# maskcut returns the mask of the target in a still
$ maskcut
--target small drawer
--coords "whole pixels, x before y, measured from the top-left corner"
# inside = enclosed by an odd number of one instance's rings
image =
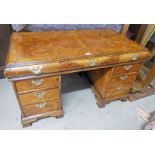
[[[113,77],[112,78],[110,82],[110,86],[117,86],[130,84],[135,80],[137,73],[134,73],[130,74],[126,74]]]
[[[134,53],[130,54],[132,53],[127,54],[123,54],[119,56],[119,63],[125,62],[129,62],[134,61],[143,60],[147,58],[148,58],[149,54],[150,53],[146,52],[142,51],[143,52],[138,52]]]
[[[106,99],[108,97],[115,96],[128,93],[131,87],[131,85],[123,85],[121,86],[116,86],[109,88],[108,89],[105,95]]]
[[[137,64],[132,64],[121,66],[115,67],[113,74],[114,75],[119,75],[132,72],[138,72],[138,71],[140,67],[140,63],[135,63]]]
[[[15,84],[17,91],[18,92],[24,92],[34,90],[48,88],[54,88],[59,87],[59,76],[52,76],[52,77],[36,78],[25,80],[20,81],[16,81]]]
[[[61,71],[64,71],[75,70],[87,68],[100,66],[105,65],[116,63],[118,62],[118,57],[116,56],[103,56],[105,57],[100,57],[87,59],[75,60],[63,62],[61,64]]]
[[[51,100],[58,99],[59,99],[59,89],[58,88],[54,89],[42,90],[30,93],[21,94],[17,95],[19,96],[19,99],[22,105],[25,106],[23,105],[34,104],[39,103]]]
[[[53,100],[51,101],[45,102],[33,104],[31,105],[27,105],[22,107],[23,111],[25,116],[30,116],[40,114],[51,111],[58,110],[59,110],[60,107],[59,100]]]

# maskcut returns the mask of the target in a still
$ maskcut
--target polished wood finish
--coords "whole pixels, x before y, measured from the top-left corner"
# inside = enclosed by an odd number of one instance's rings
[[[14,89],[16,93],[17,100],[19,101],[19,106],[21,110],[22,118],[21,122],[23,126],[23,127],[27,127],[33,124],[31,123],[38,120],[38,119],[50,116],[55,116],[55,117],[59,116],[63,116],[64,113],[62,109],[61,102],[61,77],[59,76],[44,76],[46,77],[41,77],[25,79],[25,80],[19,78],[19,80],[16,79],[15,81],[13,80],[12,82]],[[33,86],[35,80],[43,80],[41,84],[41,85]],[[20,93],[19,91],[20,89]]]
[[[59,99],[59,89],[57,88],[53,89],[42,90],[30,93],[23,94],[19,94],[19,99],[21,103],[23,106],[29,104],[35,104],[41,102],[49,101],[50,100]]]
[[[13,33],[11,38],[10,51],[7,60],[6,64],[7,64],[5,71],[5,76],[7,77],[33,75],[35,74],[32,71],[33,69],[41,67],[41,74],[53,73],[61,71],[59,66],[62,66],[70,60],[74,63],[80,63],[77,61],[84,59],[93,58],[104,56],[114,56],[119,57],[119,63],[130,61],[136,61],[131,59],[135,56],[137,60],[143,60],[148,57],[148,51],[141,46],[122,35],[111,30],[82,30],[78,31],[64,31],[42,32],[29,32]],[[81,62],[84,67],[88,63]],[[104,63],[105,59],[102,59],[103,63]],[[116,62],[112,63],[116,65]]]
[[[13,67],[9,68],[11,67],[5,69],[5,76],[8,77],[26,76],[27,75],[37,75],[51,73],[60,72],[60,64],[56,62],[51,62],[53,63],[46,63],[46,64],[44,63],[40,65],[34,65],[22,66],[18,67],[20,66]],[[37,70],[37,68],[39,72],[40,71],[40,74],[38,71],[38,74],[36,71],[36,73],[32,70]]]
[[[75,60],[64,62],[61,63],[61,70],[63,71],[78,70],[76,69],[88,68],[93,67],[91,68],[95,67],[107,65],[109,64],[109,65],[113,63],[118,62],[118,57],[116,56],[103,56],[105,57],[100,57],[87,59],[79,60]]]
[[[113,73],[113,68],[108,68],[108,69],[98,69],[98,70],[92,70],[92,71],[89,71],[87,72],[87,77],[90,83],[93,86],[94,90],[96,90],[96,92],[98,92],[98,94],[96,93],[95,94],[97,94],[97,96],[102,96],[101,98],[104,98],[104,95],[105,94],[108,87],[112,76],[112,73]],[[99,93],[100,95],[98,95]]]
[[[119,63],[127,62],[131,62],[134,61],[132,62],[139,60],[143,60],[147,58],[148,56],[148,52],[146,51],[142,51],[140,52],[136,52],[133,54],[134,53],[123,54],[119,56]]]
[[[117,67],[116,66],[113,74],[115,75],[119,75],[131,72],[138,72],[141,64],[139,63],[135,63],[137,64],[130,64]]]
[[[50,88],[54,88],[59,87],[59,77],[57,76],[49,76],[51,77],[35,78],[29,79],[17,81],[15,83],[16,88],[18,93],[22,93],[27,92],[31,90],[32,91],[42,89]]]
[[[121,99],[123,100],[128,98],[129,92],[132,85],[137,75],[138,68],[140,67],[140,64],[138,63],[135,64],[131,63],[130,64],[122,66],[110,68],[108,69],[100,69],[92,71],[88,71],[87,74],[88,79],[92,87],[97,99],[97,104],[99,107],[103,107],[107,104],[111,102],[112,100]],[[126,66],[135,66],[132,68],[133,67],[128,67],[131,69],[129,70],[125,70]],[[120,72],[119,70],[120,68]]]
[[[129,53],[133,53],[136,51],[144,50],[143,47],[131,41],[125,37],[120,35],[112,30],[82,30],[78,31],[63,31],[41,32],[30,32],[13,33],[11,38],[10,53],[7,61],[7,65],[16,64],[27,62],[31,63],[36,62],[44,62],[58,60],[75,59],[85,57],[94,57],[98,55],[102,55],[119,54]],[[85,54],[91,52],[91,55],[87,55]],[[64,51],[65,48],[65,53]]]
[[[111,79],[110,84],[112,86],[118,86],[126,84],[133,82],[136,77],[137,73],[133,73],[129,74],[126,74],[117,76],[113,76]]]
[[[105,94],[105,98],[113,96],[115,96],[128,93],[131,87],[131,84],[128,85],[114,86],[107,89],[107,92]]]
[[[27,127],[28,124],[28,126],[32,125],[32,122],[34,122],[42,118],[53,116],[53,117],[62,116],[64,115],[64,113],[62,109],[58,109],[60,110],[52,110],[52,111],[39,114],[26,117],[22,117],[22,123],[23,127]]]
[[[59,100],[51,100],[53,101],[48,101],[46,102],[40,103],[29,105],[23,106],[23,111],[25,116],[30,116],[40,114],[51,111],[58,110],[59,110]]]
[[[87,76],[91,82],[91,86],[94,91],[97,101],[98,106],[101,107],[113,100],[120,99],[125,99],[128,97],[129,89],[137,74],[138,68],[141,62],[146,59],[149,55],[148,51],[140,45],[128,39],[124,36],[111,30],[77,30],[73,31],[63,31],[41,32],[31,32],[13,33],[11,40],[9,52],[5,70],[5,76],[11,80],[14,86],[17,98],[19,102],[22,113],[22,122],[23,126],[29,125],[33,122],[41,118],[49,116],[54,116],[58,117],[63,115],[63,112],[61,104],[61,75],[81,71],[87,71]],[[126,67],[130,65],[133,67]]]

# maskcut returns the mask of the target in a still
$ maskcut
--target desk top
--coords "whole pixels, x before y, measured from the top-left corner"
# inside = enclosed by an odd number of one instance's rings
[[[6,65],[8,66],[25,64],[29,64],[53,61],[60,61],[78,59],[88,57],[86,58],[92,57],[110,55],[117,55],[127,53],[131,53],[139,51],[146,50],[140,45],[134,42],[123,36],[118,33],[111,30],[74,30],[70,31],[61,31],[39,32],[23,32],[13,33],[11,39],[10,48]]]
[[[10,43],[10,47],[6,64],[5,73],[5,77],[29,76],[33,75],[48,74],[61,74],[67,72],[72,72],[85,70],[92,69],[99,67],[107,67],[110,65],[116,65],[118,64],[145,60],[148,56],[148,52],[145,48],[138,44],[130,40],[124,36],[118,33],[111,30],[76,30],[74,31],[63,31],[41,32],[25,32],[13,33],[11,39]]]

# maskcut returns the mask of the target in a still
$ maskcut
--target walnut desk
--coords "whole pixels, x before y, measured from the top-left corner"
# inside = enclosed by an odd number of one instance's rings
[[[40,118],[51,116],[62,116],[64,113],[61,104],[61,75],[81,71],[86,71],[89,80],[92,85],[97,101],[98,106],[101,107],[113,100],[128,98],[130,88],[132,83],[135,79],[141,63],[144,60],[149,56],[149,52],[140,45],[111,30],[74,30],[72,31],[63,31],[41,32],[27,32],[13,33],[11,37],[9,51],[6,63],[5,72],[5,76],[11,80],[14,87],[21,111],[22,116],[21,121],[23,126],[31,125],[32,123]]]

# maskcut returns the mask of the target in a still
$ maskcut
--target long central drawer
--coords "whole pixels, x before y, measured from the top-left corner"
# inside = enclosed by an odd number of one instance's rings
[[[118,56],[103,56],[105,57],[100,57],[87,59],[75,60],[73,60],[61,62],[60,67],[61,65],[61,71],[77,70],[80,69],[94,67],[105,65],[116,63],[118,62]]]

